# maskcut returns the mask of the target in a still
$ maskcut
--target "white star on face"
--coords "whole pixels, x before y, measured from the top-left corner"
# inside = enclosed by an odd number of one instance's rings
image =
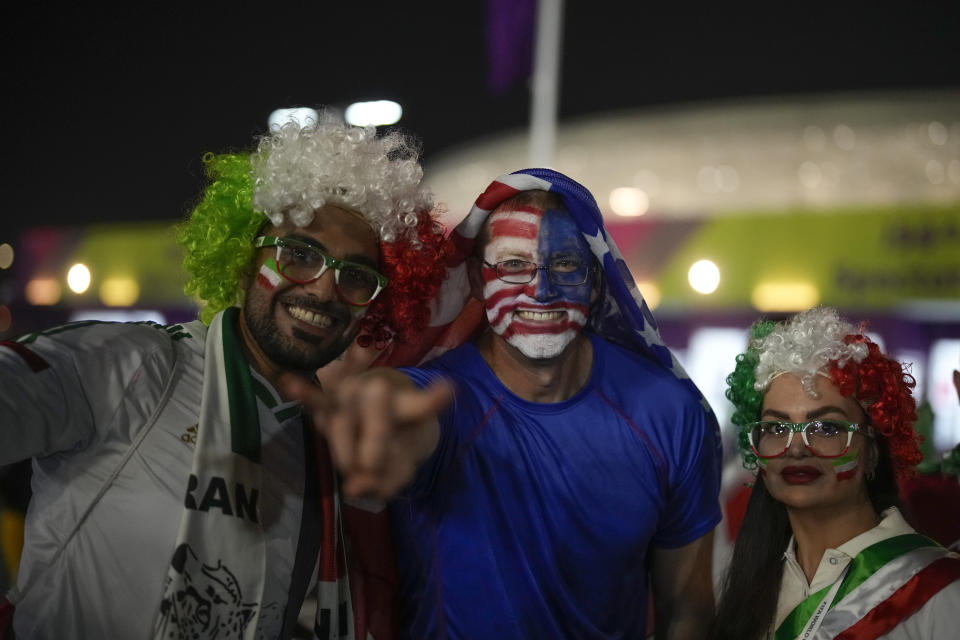
[[[592,253],[602,260],[602,257],[607,253],[609,253],[609,249],[602,229],[598,228],[596,236],[592,236],[586,233],[582,233],[590,248]]]

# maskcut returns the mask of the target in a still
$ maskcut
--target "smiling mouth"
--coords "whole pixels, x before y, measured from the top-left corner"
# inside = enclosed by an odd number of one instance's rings
[[[290,316],[300,321],[315,327],[324,329],[329,328],[333,325],[334,321],[332,317],[322,313],[309,310],[303,307],[288,305],[286,308]]]
[[[522,320],[534,322],[551,322],[562,319],[565,315],[564,311],[555,310],[547,311],[517,310],[513,313]]]

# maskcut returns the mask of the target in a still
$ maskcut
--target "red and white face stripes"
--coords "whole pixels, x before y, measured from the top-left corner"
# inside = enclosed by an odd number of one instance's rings
[[[489,323],[494,332],[530,359],[547,359],[559,356],[587,323],[592,282],[589,276],[582,285],[556,285],[545,268],[538,270],[531,282],[524,284],[511,284],[498,279],[495,268],[484,265],[482,269],[484,306]],[[516,206],[492,212],[488,218],[489,240],[482,253],[485,263],[492,265],[509,260],[521,260],[544,266],[563,260],[575,260],[588,267],[592,261],[592,254],[571,216],[566,211],[546,210],[529,206]]]

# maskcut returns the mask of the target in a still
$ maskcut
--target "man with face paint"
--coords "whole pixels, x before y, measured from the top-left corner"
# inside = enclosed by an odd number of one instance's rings
[[[841,318],[835,309],[813,308],[779,323],[759,321],[752,328],[749,349],[738,357],[727,394],[736,409],[730,420],[742,428],[739,438],[745,465],[758,471],[724,584],[713,635],[716,639],[807,638],[887,638],[892,640],[956,638],[960,601],[960,556],[921,536],[900,515],[896,477],[908,478],[921,458],[914,426],[917,416],[911,390],[915,381],[902,365],[887,356],[861,330]]]
[[[590,304],[594,296],[593,259],[588,246],[558,196],[548,197],[546,192],[532,191],[499,205],[490,215],[483,228],[482,265],[473,265],[472,274],[479,272],[482,280],[477,286],[492,333],[517,350],[522,357],[533,362],[551,360],[564,353],[586,324]]]
[[[410,638],[633,638],[647,635],[648,583],[652,588],[658,638],[698,638],[704,633],[713,611],[711,574],[712,530],[719,520],[719,440],[714,415],[660,338],[654,322],[588,191],[568,177],[543,168],[503,176],[490,185],[451,237],[464,259],[454,260],[444,291],[447,296],[462,282],[473,297],[450,327],[477,326],[473,338],[419,368],[372,371],[341,386],[337,397],[312,400],[329,419],[323,424],[348,493],[388,496],[405,487],[391,503],[400,582],[403,631]],[[434,355],[457,343],[440,337]],[[452,387],[453,402],[438,411]]]
[[[316,588],[318,604],[313,638],[390,638],[390,596],[376,580],[393,572],[388,563],[370,569],[383,573],[364,575],[370,559],[355,536],[354,518],[361,518],[365,537],[378,524],[389,544],[387,521],[342,505],[326,446],[276,383],[285,372],[313,385],[316,370],[340,356],[350,343],[382,346],[392,337],[411,339],[428,324],[427,304],[445,275],[440,250],[443,243],[412,141],[401,135],[378,136],[373,128],[351,128],[324,115],[303,129],[291,124],[262,137],[253,153],[205,156],[211,183],[177,236],[186,251],[187,291],[205,302],[200,320],[171,326],[84,322],[38,332],[0,345],[0,464],[33,456],[36,469],[18,583],[0,608],[0,638],[13,610],[12,629],[21,638],[286,638],[299,636],[298,617],[308,591]]]

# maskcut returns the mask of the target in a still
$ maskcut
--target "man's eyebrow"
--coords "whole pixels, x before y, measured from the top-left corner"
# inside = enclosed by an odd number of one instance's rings
[[[284,237],[306,244],[330,255],[330,252],[325,245],[314,238],[310,236],[301,234],[294,233]],[[361,254],[349,254],[343,258],[343,260],[357,264],[365,265],[375,270],[379,267],[376,262],[365,255]]]
[[[311,236],[295,233],[284,236],[287,239],[295,240],[326,252],[327,248],[321,243]]]
[[[496,256],[507,255],[514,255],[530,257],[534,254],[530,250],[513,246],[497,247],[493,252]]]
[[[378,270],[378,266],[377,262],[364,255],[356,254],[348,254],[344,260],[349,262],[366,266],[374,270]]]
[[[497,253],[515,253],[527,255],[532,254],[532,249],[535,250],[531,245],[530,241],[511,236],[499,236],[491,239],[483,248],[485,250],[491,250]]]

